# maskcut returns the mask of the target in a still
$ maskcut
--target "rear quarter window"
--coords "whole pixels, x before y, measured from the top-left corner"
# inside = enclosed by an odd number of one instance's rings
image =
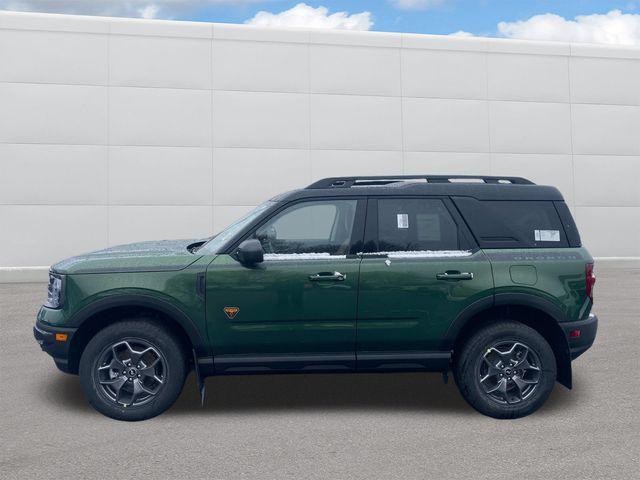
[[[482,248],[560,248],[569,246],[564,228],[553,201],[503,201],[485,200],[481,201],[470,197],[458,197],[453,199],[456,205]]]

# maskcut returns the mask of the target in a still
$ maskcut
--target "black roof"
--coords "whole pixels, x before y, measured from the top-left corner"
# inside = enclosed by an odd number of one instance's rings
[[[537,185],[526,179],[517,177],[452,175],[414,175],[410,176],[387,176],[335,177],[322,179],[303,189],[293,191],[277,196],[272,200],[279,201],[316,197],[373,195],[377,196],[398,195],[466,196],[476,198],[480,200],[541,200],[564,201],[561,193],[554,187]]]

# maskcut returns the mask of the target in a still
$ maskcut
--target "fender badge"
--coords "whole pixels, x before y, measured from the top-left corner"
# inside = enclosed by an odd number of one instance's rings
[[[223,308],[223,310],[226,315],[229,319],[234,319],[240,310],[239,307],[232,307],[228,306]]]

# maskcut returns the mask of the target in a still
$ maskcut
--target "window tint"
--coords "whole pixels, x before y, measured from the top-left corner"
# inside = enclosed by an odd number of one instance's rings
[[[378,199],[378,251],[413,251],[436,250],[459,250],[458,231],[457,226],[441,200],[433,199],[424,199],[409,198],[405,199]]]
[[[564,230],[567,237],[567,243],[572,247],[581,247],[581,239],[574,220],[568,207],[564,201],[556,201],[554,204],[564,227]]]
[[[473,198],[462,197],[453,199],[482,247],[487,248],[503,248],[564,247],[568,245],[565,232],[553,202],[549,201],[480,201]]]
[[[357,200],[328,200],[322,201],[300,203],[292,206],[279,213],[256,231],[255,237],[259,239],[266,253],[277,254],[312,253],[328,253],[332,255],[347,255],[350,246],[357,204]]]

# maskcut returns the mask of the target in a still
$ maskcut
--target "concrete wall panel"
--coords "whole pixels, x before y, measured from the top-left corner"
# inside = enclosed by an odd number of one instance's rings
[[[211,41],[206,39],[178,38],[143,36],[112,35],[109,44],[109,76],[111,85],[127,86],[210,89],[211,85]]]
[[[301,93],[309,90],[309,58],[307,45],[295,43],[218,40],[213,43],[213,89],[225,90]]]

